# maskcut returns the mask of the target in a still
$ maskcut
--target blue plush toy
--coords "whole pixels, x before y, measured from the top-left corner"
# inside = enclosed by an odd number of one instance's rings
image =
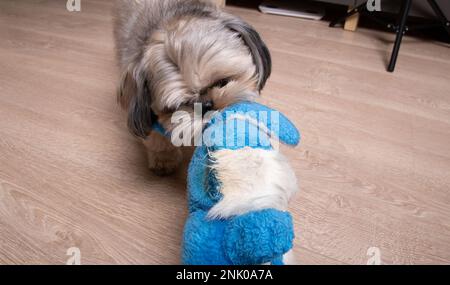
[[[284,115],[261,104],[248,102],[243,102],[229,106],[219,113],[215,114],[203,130],[203,144],[196,148],[189,166],[188,179],[189,216],[185,225],[182,249],[182,264],[209,265],[239,265],[268,263],[273,264],[283,264],[283,255],[292,248],[294,236],[292,216],[287,212],[271,208],[267,208],[251,211],[225,218],[215,218],[208,215],[210,211],[223,197],[221,190],[221,182],[216,175],[213,156],[215,152],[226,149],[235,151],[247,148],[269,150],[273,150],[275,139],[289,145],[298,145],[300,138],[299,132],[295,127]]]

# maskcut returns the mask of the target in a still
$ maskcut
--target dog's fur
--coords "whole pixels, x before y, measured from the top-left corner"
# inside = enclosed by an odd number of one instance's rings
[[[121,71],[121,77],[118,95],[119,103],[128,111],[128,127],[135,136],[143,139],[148,152],[149,167],[159,174],[167,174],[173,171],[181,160],[181,151],[171,145],[170,141],[151,131],[152,122],[157,119],[168,131],[175,127],[171,121],[172,114],[179,110],[188,111],[192,116],[194,103],[202,103],[205,111],[212,109],[216,110],[240,100],[252,100],[264,86],[271,71],[271,61],[268,49],[258,34],[251,26],[240,19],[222,11],[209,1],[191,0],[121,0],[116,2],[115,13],[115,36],[118,59]]]
[[[180,149],[173,146],[169,140],[152,130],[152,123],[157,120],[168,130],[191,128],[187,133],[194,135],[202,130],[200,126],[185,123],[193,120],[193,103],[201,103],[206,107],[205,111],[222,109],[228,105],[241,100],[252,100],[259,94],[271,72],[271,59],[268,49],[256,31],[249,25],[240,19],[224,12],[208,1],[193,0],[118,0],[115,7],[115,35],[118,59],[121,71],[118,99],[123,108],[128,111],[128,127],[134,135],[142,139],[147,150],[149,167],[159,175],[169,174],[177,168],[182,158]],[[209,211],[208,216],[215,218],[224,218],[266,208],[286,210],[288,200],[297,189],[297,180],[291,167],[283,155],[276,150],[268,150],[245,148],[238,150],[219,150],[212,154],[213,167],[222,183],[223,199]],[[283,257],[286,263],[295,263],[290,257],[291,251]],[[173,121],[182,121],[181,125],[174,125]]]

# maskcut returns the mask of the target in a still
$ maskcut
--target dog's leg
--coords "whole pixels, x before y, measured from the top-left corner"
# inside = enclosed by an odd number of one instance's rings
[[[170,140],[155,131],[153,131],[143,142],[145,146],[147,151],[148,161],[148,165],[151,170],[156,174],[162,176],[171,174],[176,171],[179,165],[181,164],[183,155],[180,148],[175,147],[170,141]]]

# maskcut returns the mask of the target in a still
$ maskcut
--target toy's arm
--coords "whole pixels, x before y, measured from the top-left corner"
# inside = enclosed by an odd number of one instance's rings
[[[273,209],[265,209],[260,211],[252,212],[233,218],[225,231],[224,240],[224,247],[226,254],[233,264],[239,265],[250,264],[262,264],[273,260],[280,257],[292,247],[294,236],[292,218],[288,212],[284,212]]]

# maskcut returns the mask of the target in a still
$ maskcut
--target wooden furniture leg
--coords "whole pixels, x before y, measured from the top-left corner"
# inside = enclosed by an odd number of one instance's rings
[[[214,2],[220,7],[225,7],[226,0],[211,0]]]
[[[356,31],[356,28],[357,30],[360,14],[358,13],[356,13],[346,18],[344,26],[344,29],[350,31]],[[350,5],[348,10],[349,12],[355,7],[351,6]]]
[[[346,30],[355,31],[358,25],[359,17],[360,12],[364,12],[366,9],[367,1],[365,1],[357,6],[349,6],[349,10],[346,14],[331,21],[329,25],[330,27],[334,27],[338,24],[345,22],[345,27],[344,27]]]

